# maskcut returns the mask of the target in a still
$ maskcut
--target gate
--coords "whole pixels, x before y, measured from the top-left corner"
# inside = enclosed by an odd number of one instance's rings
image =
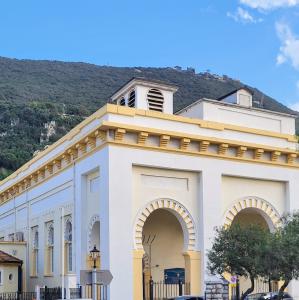
[[[40,288],[40,299],[43,300],[49,300],[64,299],[66,294],[66,289],[64,288],[59,287],[49,288],[46,285],[44,288]]]
[[[165,281],[155,282],[151,280],[146,284],[144,286],[144,300],[162,300],[170,298],[190,294],[190,285],[191,284],[180,281],[177,283],[165,283]]]

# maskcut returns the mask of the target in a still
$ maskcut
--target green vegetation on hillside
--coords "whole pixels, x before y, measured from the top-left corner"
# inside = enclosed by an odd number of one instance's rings
[[[150,79],[160,80],[177,85],[179,89],[174,98],[174,106],[176,111],[203,97],[214,99],[245,85],[226,76],[219,76],[206,73],[197,74],[191,70],[183,70],[171,68],[127,68],[100,66],[84,63],[72,63],[52,61],[37,61],[0,58],[0,180],[30,159],[36,150],[42,149],[47,145],[53,143],[86,117],[98,109],[106,103],[113,92],[133,77],[144,77]],[[254,93],[254,105],[271,110],[288,113],[294,112],[275,100],[263,94],[259,90],[249,87]]]

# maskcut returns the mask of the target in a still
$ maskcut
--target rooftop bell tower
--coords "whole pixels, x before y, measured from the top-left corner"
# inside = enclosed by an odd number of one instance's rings
[[[111,102],[121,106],[125,106],[138,109],[149,110],[160,112],[168,114],[173,114],[173,95],[177,90],[176,86],[167,84],[160,81],[148,80],[141,78],[133,78],[117,91],[113,94],[111,98]]]

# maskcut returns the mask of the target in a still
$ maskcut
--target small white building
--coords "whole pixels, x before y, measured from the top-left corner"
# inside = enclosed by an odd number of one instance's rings
[[[11,293],[22,292],[23,288],[24,281],[23,280],[23,261],[20,259],[8,253],[1,250],[0,251],[0,293]],[[2,246],[1,244],[0,247]]]
[[[36,156],[0,184],[0,238],[7,240],[24,239],[27,243],[27,290],[32,291],[36,285],[52,287],[61,286],[76,286],[80,281],[80,271],[91,267],[89,252],[95,244],[101,253],[98,265],[101,269],[110,269],[114,277],[110,287],[109,296],[111,300],[124,299],[142,300],[143,280],[152,276],[154,281],[162,280],[174,270],[180,270],[189,284],[191,293],[203,293],[206,278],[207,250],[211,248],[215,227],[234,222],[258,222],[272,229],[276,226],[282,213],[299,209],[299,164],[294,116],[252,107],[252,94],[245,89],[238,90],[220,100],[202,99],[174,114],[173,109],[173,95],[178,88],[164,83],[136,78],[131,80],[111,97],[111,101],[77,126],[61,139]],[[293,296],[299,296],[299,286],[295,281],[289,289]]]

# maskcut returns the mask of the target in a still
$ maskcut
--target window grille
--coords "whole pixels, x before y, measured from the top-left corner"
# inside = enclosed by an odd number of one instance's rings
[[[37,229],[34,233],[33,247],[34,249],[38,249],[39,245],[39,238]]]
[[[54,271],[54,229],[53,224],[50,224],[48,228],[48,264],[49,268],[48,270],[51,275]]]
[[[65,233],[66,251],[67,257],[66,261],[67,267],[67,271],[70,272],[72,271],[72,224],[70,220],[67,220],[66,222],[65,229]]]
[[[52,224],[49,226],[48,233],[48,246],[53,246],[54,244],[54,228]]]

